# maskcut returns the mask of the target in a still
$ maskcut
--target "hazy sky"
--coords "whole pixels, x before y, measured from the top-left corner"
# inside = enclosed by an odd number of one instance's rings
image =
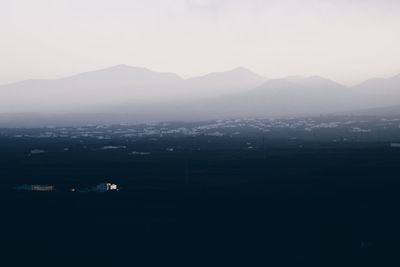
[[[225,70],[240,66],[246,67],[268,77],[273,78],[289,75],[319,75],[349,84],[374,76],[386,77],[400,73],[400,1],[396,0],[34,0],[0,0],[0,84],[31,78],[56,78],[84,71],[122,64],[145,67],[159,71],[170,71],[185,77]]]

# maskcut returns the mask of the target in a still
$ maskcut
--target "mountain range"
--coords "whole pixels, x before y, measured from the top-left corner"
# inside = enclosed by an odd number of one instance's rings
[[[155,72],[148,69],[121,65],[110,68],[87,72],[56,80],[29,80],[0,86],[0,119],[22,116],[21,114],[62,114],[70,116],[74,114],[87,114],[89,122],[91,116],[102,116],[116,122],[122,121],[197,120],[238,117],[272,117],[316,115],[344,112],[352,113],[365,110],[371,115],[374,110],[380,110],[379,115],[387,107],[400,106],[400,75],[386,79],[370,79],[356,86],[346,86],[318,76],[306,77],[295,76],[278,79],[268,79],[244,68],[238,68],[224,72],[211,73],[207,75],[186,79],[172,73]],[[388,108],[393,115],[396,108]]]

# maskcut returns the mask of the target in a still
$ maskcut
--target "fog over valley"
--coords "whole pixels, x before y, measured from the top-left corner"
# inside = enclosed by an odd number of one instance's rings
[[[0,122],[5,122],[11,118],[19,117],[40,116],[82,117],[83,113],[89,123],[91,117],[97,122],[102,115],[105,122],[134,122],[184,120],[199,120],[252,117],[264,117],[269,118],[291,116],[312,116],[336,113],[353,113],[361,110],[391,107],[392,111],[397,109],[392,107],[400,104],[400,75],[385,79],[374,78],[355,86],[346,86],[319,76],[304,77],[300,76],[291,76],[279,79],[269,79],[245,68],[237,68],[223,72],[210,73],[208,75],[185,79],[174,73],[155,72],[148,69],[123,65],[119,65],[105,69],[91,71],[56,80],[29,80],[0,86]],[[373,115],[372,109],[367,114]]]

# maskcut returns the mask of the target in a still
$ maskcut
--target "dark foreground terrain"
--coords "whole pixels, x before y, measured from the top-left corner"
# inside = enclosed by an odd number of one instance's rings
[[[298,129],[290,124],[284,127],[272,128],[261,133],[250,130],[238,134],[237,129],[227,133],[213,129],[211,134],[180,134],[161,135],[152,125],[144,135],[137,128],[132,135],[122,134],[122,129],[104,128],[95,130],[81,129],[3,129],[0,141],[1,214],[1,265],[40,266],[46,265],[91,266],[108,263],[112,266],[234,266],[400,266],[400,148],[390,146],[398,136],[398,127],[377,129],[378,126],[347,128],[309,126],[311,130]],[[116,192],[96,193],[70,192],[72,188],[92,186],[104,182],[118,183],[120,190]],[[25,192],[12,189],[23,184],[47,184],[56,186],[55,192]]]

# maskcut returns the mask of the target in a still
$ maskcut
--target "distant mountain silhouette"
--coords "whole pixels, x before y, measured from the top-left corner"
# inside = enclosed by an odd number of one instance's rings
[[[120,104],[129,101],[162,101],[174,99],[203,98],[221,95],[250,89],[262,83],[264,78],[248,70],[240,68],[225,72],[213,73],[200,77],[185,80],[175,74],[169,73],[154,72],[144,68],[133,67],[125,65],[119,65],[110,68],[78,74],[70,77],[54,80],[29,80],[9,85],[0,86],[0,112],[59,112],[82,111],[100,106]]]
[[[373,108],[400,105],[400,75],[397,75],[390,78],[378,78],[370,79],[358,85],[352,88],[364,99],[364,108]]]
[[[111,104],[121,102],[125,99],[139,99],[154,98],[160,95],[162,90],[167,90],[178,86],[175,85],[183,80],[175,74],[154,72],[143,68],[132,67],[124,65],[119,65],[110,68],[78,74],[70,77],[54,80],[30,80],[10,85],[0,86],[0,112],[62,111],[68,112],[75,110],[83,110],[88,107],[99,105]]]
[[[322,114],[345,109],[352,105],[346,99],[351,97],[351,90],[344,86],[329,80],[318,77],[308,77],[310,78],[282,79],[275,79],[269,80],[257,87],[248,91],[228,96],[221,97],[210,100],[206,103],[201,103],[197,105],[191,105],[192,109],[195,109],[195,114],[201,114],[208,113],[204,117],[241,117],[258,116],[269,117],[290,116],[314,114]],[[202,107],[208,107],[202,113]]]
[[[400,95],[400,74],[389,78],[376,78],[370,79],[354,87],[365,92],[372,94],[390,93],[391,94]]]
[[[318,76],[305,77],[297,76],[269,80],[245,68],[238,68],[223,72],[212,73],[186,80],[173,73],[154,72],[149,69],[120,65],[109,68],[78,74],[73,76],[55,80],[30,80],[8,85],[0,86],[0,113],[9,113],[0,116],[4,119],[13,117],[23,120],[27,113],[35,112],[44,114],[63,113],[72,121],[76,118],[75,114],[85,114],[85,121],[90,122],[90,118],[96,117],[96,123],[105,117],[109,121],[125,121],[198,120],[241,117],[270,117],[318,115],[369,110],[367,114],[384,114],[386,110],[396,111],[396,106],[400,106],[400,75],[387,79],[371,79],[351,88]]]
[[[112,109],[125,114],[130,114],[137,119],[144,118],[151,120],[202,120],[224,118],[253,117],[276,117],[311,116],[354,111],[374,107],[379,107],[381,103],[386,104],[392,101],[400,102],[400,98],[386,99],[385,94],[382,95],[380,100],[376,101],[377,98],[371,97],[356,88],[348,87],[318,76],[310,77],[294,77],[268,80],[261,85],[257,87],[247,91],[212,98],[193,101],[190,100],[165,104],[160,103],[152,104],[140,104],[128,103]],[[136,118],[134,114],[140,114]]]
[[[196,77],[188,79],[183,83],[187,97],[209,97],[232,94],[247,91],[253,88],[262,84],[266,79],[263,77],[247,69],[243,68],[236,68],[229,71],[212,73],[204,76]]]

